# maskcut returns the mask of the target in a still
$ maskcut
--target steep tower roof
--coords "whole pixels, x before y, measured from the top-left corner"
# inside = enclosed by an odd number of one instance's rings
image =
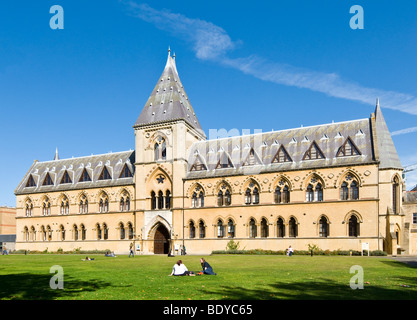
[[[155,123],[161,123],[173,120],[183,119],[190,125],[205,136],[200,124],[193,109],[181,82],[177,70],[175,60],[175,55],[172,57],[169,50],[167,62],[163,72],[135,124],[135,127]]]
[[[380,164],[380,169],[403,169],[397,152],[395,147],[390,133],[385,122],[379,103],[378,99],[375,111],[375,124],[377,144],[378,151]]]

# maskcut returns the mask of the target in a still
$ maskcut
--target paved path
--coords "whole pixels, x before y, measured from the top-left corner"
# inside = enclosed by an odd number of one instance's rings
[[[397,256],[395,257],[390,257],[391,259],[408,264],[409,266],[417,268],[417,256]]]

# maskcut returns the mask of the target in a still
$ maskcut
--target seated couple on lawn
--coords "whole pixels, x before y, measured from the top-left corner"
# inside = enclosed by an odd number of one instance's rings
[[[192,271],[188,271],[187,267],[182,263],[182,260],[178,260],[176,264],[173,267],[172,274],[171,272],[170,276],[174,275],[175,276],[195,276],[196,274],[196,273]],[[200,262],[203,270],[197,273],[197,275],[201,275],[205,274],[212,275],[217,275],[213,270],[211,266],[206,262],[204,258],[200,258]]]

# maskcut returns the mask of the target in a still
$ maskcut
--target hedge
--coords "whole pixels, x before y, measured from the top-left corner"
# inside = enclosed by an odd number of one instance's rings
[[[285,255],[287,251],[283,250],[274,251],[272,250],[254,249],[252,250],[220,250],[212,251],[212,254],[237,254],[258,255]],[[328,256],[332,255],[355,256],[360,256],[362,255],[361,251],[353,250],[336,250],[332,251],[328,250],[323,250],[313,250],[313,255],[324,255]],[[387,256],[386,252],[379,250],[370,251],[370,256]],[[293,255],[311,255],[311,251],[305,250],[294,250]],[[367,257],[368,253],[365,249],[363,255]]]

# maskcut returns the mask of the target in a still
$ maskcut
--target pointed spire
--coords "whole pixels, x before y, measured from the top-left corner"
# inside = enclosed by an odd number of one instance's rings
[[[181,119],[185,121],[199,132],[205,137],[204,133],[199,122],[179,77],[176,65],[175,58],[170,55],[170,49],[169,47],[167,61],[164,69],[153,91],[147,101],[140,115],[135,124],[135,127],[152,123],[159,123]]]
[[[54,157],[54,161],[60,160],[59,159],[58,148],[56,148],[55,156]]]

